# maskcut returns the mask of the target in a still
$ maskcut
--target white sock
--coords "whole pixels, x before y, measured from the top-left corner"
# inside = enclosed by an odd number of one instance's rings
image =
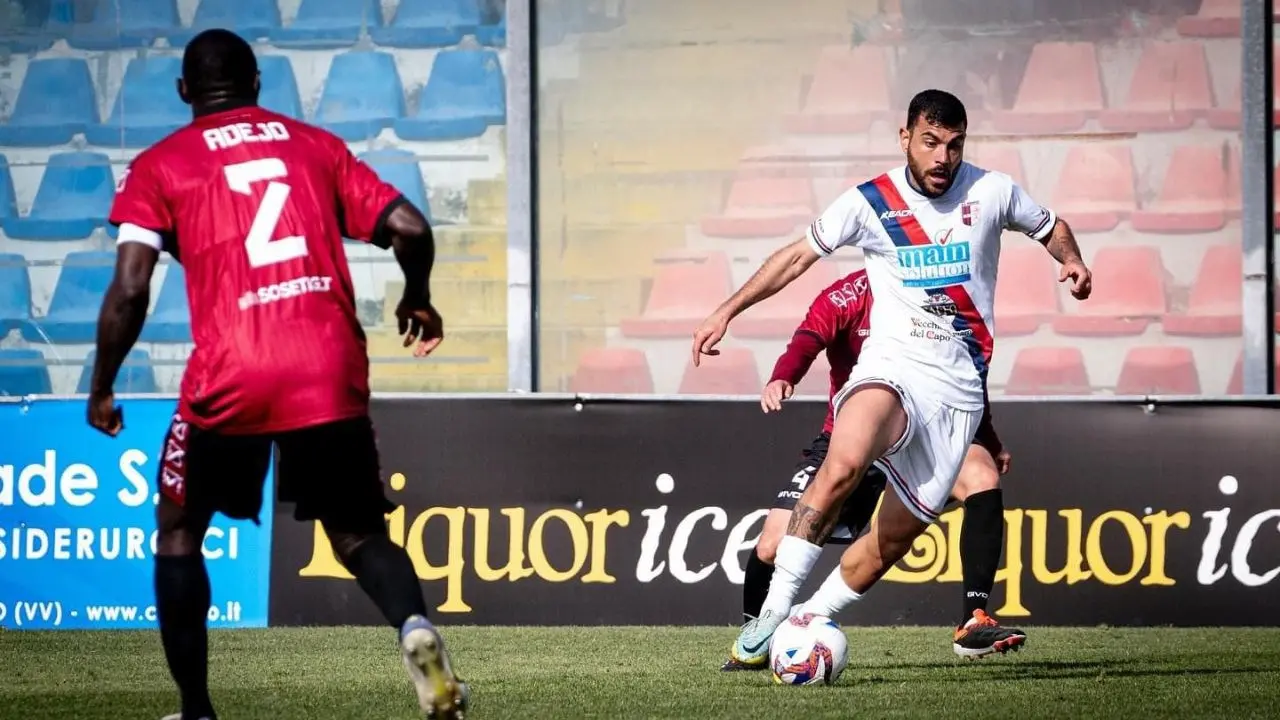
[[[775,554],[775,570],[761,611],[771,611],[784,617],[789,615],[792,604],[802,584],[807,577],[820,556],[822,547],[793,536],[786,535],[780,541]]]
[[[812,598],[805,602],[799,612],[801,614],[811,613],[827,617],[831,617],[862,597],[859,593],[854,592],[845,582],[841,574],[841,570],[838,566],[824,581]]]

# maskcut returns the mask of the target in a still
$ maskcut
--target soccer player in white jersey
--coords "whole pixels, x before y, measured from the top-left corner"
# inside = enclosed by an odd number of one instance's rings
[[[715,355],[733,317],[784,288],[820,259],[848,244],[864,251],[868,279],[876,300],[871,313],[871,334],[845,387],[831,398],[835,419],[828,455],[798,501],[775,556],[775,571],[760,616],[744,625],[731,653],[739,662],[759,662],[775,629],[792,611],[795,597],[816,561],[841,506],[873,463],[886,472],[894,492],[886,493],[871,529],[844,553],[841,564],[796,612],[832,616],[864,595],[904,554],[944,507],[982,417],[985,379],[993,348],[993,300],[1002,230],[1017,230],[1040,242],[1061,265],[1060,281],[1070,280],[1072,296],[1083,301],[1091,293],[1091,276],[1067,223],[1034,201],[1005,174],[985,170],[962,161],[968,114],[960,100],[949,93],[929,89],[913,97],[899,138],[907,164],[843,193],[809,228],[805,236],[774,253],[744,286],[707,318],[693,336],[693,362],[698,366],[702,355]]]

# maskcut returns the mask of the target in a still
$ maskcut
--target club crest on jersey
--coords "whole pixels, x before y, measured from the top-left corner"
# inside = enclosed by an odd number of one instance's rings
[[[955,239],[953,227],[934,231],[931,244],[904,246],[896,248],[903,285],[910,288],[939,289],[964,283],[971,279],[971,254],[969,241]]]
[[[979,212],[979,201],[969,201],[961,204],[960,210],[962,223],[966,226],[974,226],[978,220]]]

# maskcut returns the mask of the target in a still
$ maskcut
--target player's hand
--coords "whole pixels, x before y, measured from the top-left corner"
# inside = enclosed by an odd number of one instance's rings
[[[781,411],[783,401],[790,399],[794,391],[794,386],[786,380],[779,379],[772,381],[766,385],[762,392],[760,404],[765,413]]]
[[[109,436],[116,437],[123,428],[123,413],[121,408],[114,403],[114,394],[109,392],[105,394],[91,394],[89,399],[88,412],[88,421],[91,426]]]
[[[1011,454],[1006,450],[1002,449],[995,458],[995,461],[1000,475],[1004,475],[1008,473],[1011,465]]]
[[[407,348],[417,343],[413,353],[415,357],[424,357],[431,353],[442,341],[444,336],[442,316],[429,303],[424,307],[413,305],[402,299],[396,310],[399,333],[404,336],[403,346]]]
[[[1059,282],[1064,282],[1072,279],[1071,294],[1078,300],[1085,300],[1090,296],[1092,288],[1092,276],[1090,271],[1081,260],[1073,260],[1062,265]]]
[[[696,331],[693,339],[692,360],[695,367],[700,365],[701,355],[719,355],[720,351],[714,348],[727,333],[728,327],[728,320],[717,313],[708,317]]]

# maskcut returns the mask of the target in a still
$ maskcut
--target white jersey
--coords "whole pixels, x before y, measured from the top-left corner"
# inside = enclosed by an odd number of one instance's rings
[[[983,408],[985,381],[993,349],[993,303],[1002,230],[1013,229],[1040,241],[1050,233],[1056,221],[1054,213],[1034,202],[1008,175],[962,163],[950,188],[943,196],[930,199],[911,188],[905,165],[845,192],[811,225],[806,235],[814,251],[825,257],[846,244],[864,250],[867,275],[872,293],[871,332],[861,355],[905,362],[937,386],[928,390],[938,401],[957,408],[975,410]]]

